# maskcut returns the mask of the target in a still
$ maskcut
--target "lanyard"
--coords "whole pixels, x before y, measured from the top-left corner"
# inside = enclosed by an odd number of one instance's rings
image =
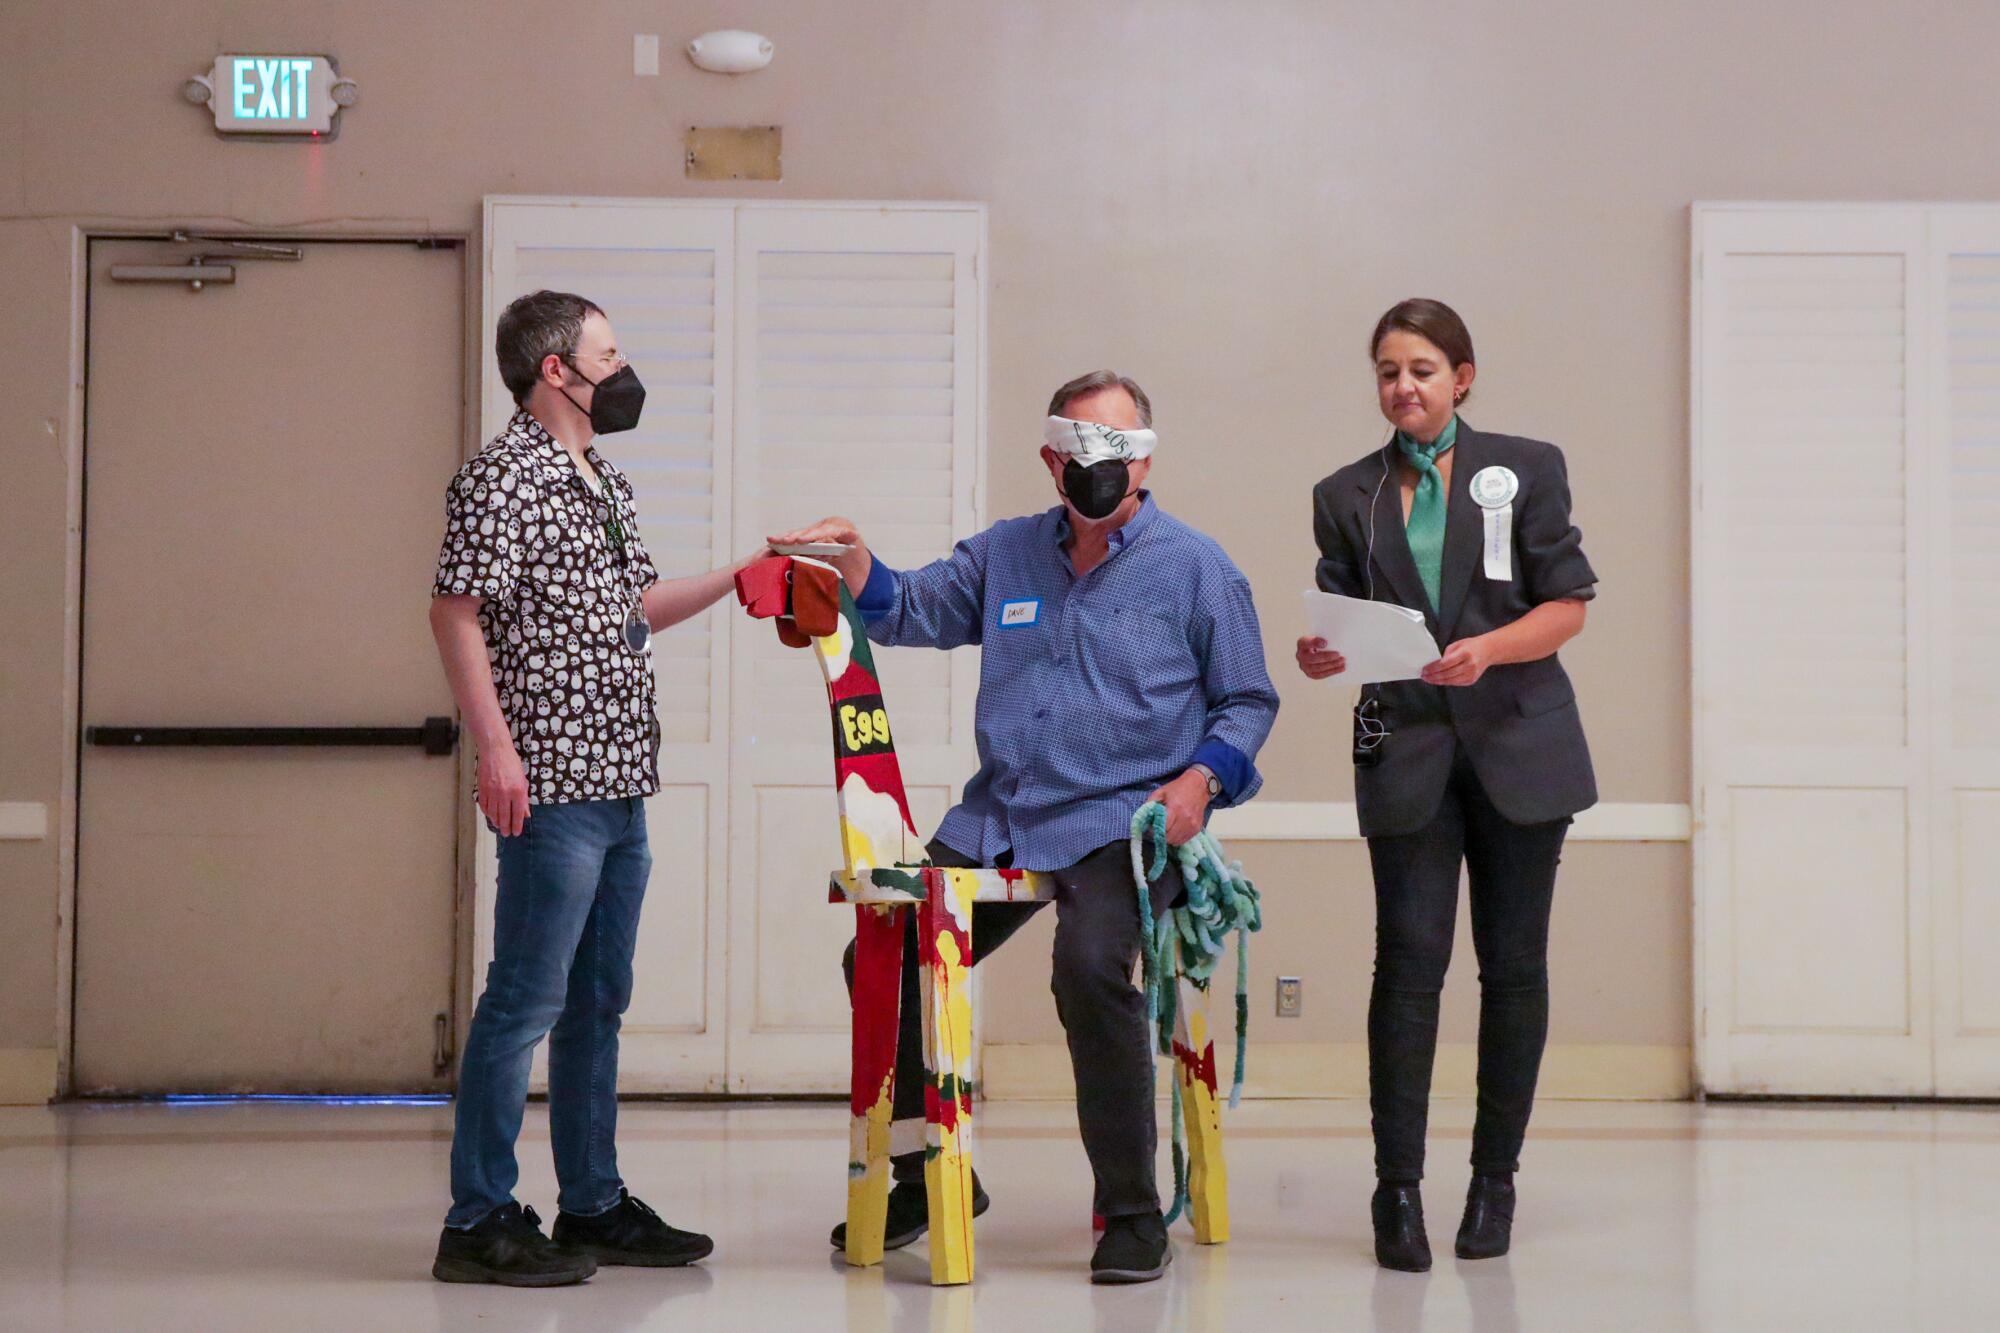
[[[618,513],[618,497],[614,487],[599,474],[597,487],[591,487],[579,470],[578,477],[590,491],[593,502],[599,506],[603,532],[608,543],[616,550],[620,565],[619,577],[632,601],[623,630],[624,638],[633,652],[642,652],[647,648],[650,638],[650,627],[644,612],[642,598],[635,594],[630,582],[631,563],[625,536],[625,530]]]

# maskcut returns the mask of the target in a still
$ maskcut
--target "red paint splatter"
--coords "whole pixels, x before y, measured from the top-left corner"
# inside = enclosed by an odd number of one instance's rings
[[[893,750],[883,753],[850,757],[836,754],[836,784],[843,787],[849,774],[859,775],[870,790],[890,797],[897,803],[906,831],[915,837],[916,833],[898,760]]]
[[[866,1115],[886,1089],[893,1095],[893,1077],[899,1020],[904,927],[903,909],[886,910],[861,905],[857,911],[856,962],[853,998],[851,1113],[857,1117]]]
[[[1175,1041],[1171,1047],[1178,1063],[1214,1095],[1217,1088],[1217,1077],[1213,1043],[1208,1043],[1199,1055],[1181,1042]]]

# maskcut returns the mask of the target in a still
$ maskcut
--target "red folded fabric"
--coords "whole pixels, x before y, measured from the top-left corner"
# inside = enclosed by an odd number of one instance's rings
[[[840,591],[841,577],[837,571],[827,566],[794,560],[791,572],[791,611],[799,629],[814,638],[833,634],[840,623]]]
[[[808,647],[813,638],[833,634],[840,623],[840,574],[832,568],[779,555],[753,564],[736,573],[735,582],[738,599],[751,616],[776,620],[780,641],[790,647]]]
[[[748,566],[736,573],[735,583],[739,601],[753,618],[775,618],[787,613],[787,572],[792,562],[789,557],[771,557]]]

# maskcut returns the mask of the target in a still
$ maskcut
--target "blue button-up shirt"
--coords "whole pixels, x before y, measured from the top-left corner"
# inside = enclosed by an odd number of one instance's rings
[[[943,843],[986,864],[1011,848],[1017,868],[1046,871],[1071,866],[1102,845],[1129,837],[1131,815],[1152,791],[1200,761],[1215,771],[1224,788],[1221,805],[1247,802],[1263,784],[1252,762],[1273,725],[1279,702],[1266,668],[1259,625],[1248,582],[1217,542],[1158,509],[1148,494],[1134,519],[1110,535],[1108,558],[1079,578],[1063,545],[1070,534],[1066,508],[1003,521],[958,544],[950,556],[914,571],[894,572],[878,561],[857,603],[877,644],[949,647],[984,645],[975,727],[980,767],[936,832]]]

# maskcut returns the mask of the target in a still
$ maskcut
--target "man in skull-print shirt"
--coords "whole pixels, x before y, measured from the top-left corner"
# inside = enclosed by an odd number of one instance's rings
[[[650,634],[704,611],[732,588],[736,567],[662,581],[638,534],[632,484],[593,448],[593,438],[635,426],[645,394],[601,309],[577,295],[540,291],[513,302],[498,321],[495,356],[518,409],[503,432],[452,479],[430,620],[460,712],[478,750],[477,803],[500,840],[493,957],[468,1035],[458,1086],[451,1164],[452,1199],[432,1272],[439,1280],[539,1287],[584,1281],[600,1263],[671,1266],[697,1261],[713,1249],[708,1237],[672,1228],[624,1188],[615,1157],[617,1040],[630,995],[638,917],[651,863],[643,798],[658,791],[658,734]],[[515,1199],[516,1153],[534,1046],[549,1037],[549,1114],[560,1208],[550,1237]]]
[[[631,483],[591,448],[580,465],[531,413],[522,409],[494,442],[456,475],[448,492],[446,533],[434,593],[479,598],[476,617],[491,659],[491,674],[533,805],[652,796],[658,789],[655,687],[647,643],[635,631],[636,647],[623,631],[642,595],[659,577],[630,517],[634,506]],[[614,524],[623,529],[623,554],[609,534]],[[595,489],[581,475],[585,465],[598,475]]]

